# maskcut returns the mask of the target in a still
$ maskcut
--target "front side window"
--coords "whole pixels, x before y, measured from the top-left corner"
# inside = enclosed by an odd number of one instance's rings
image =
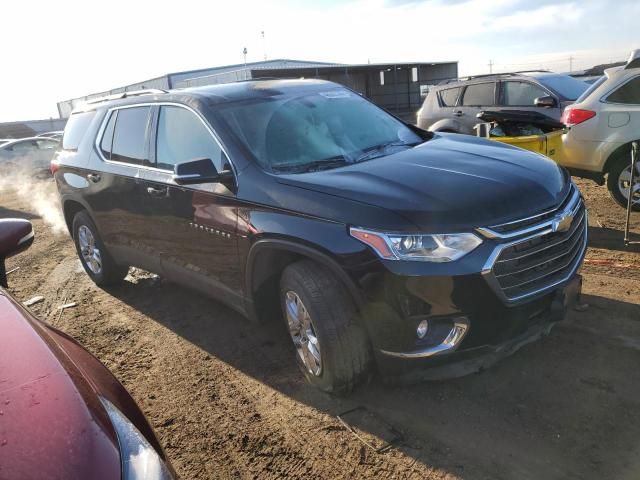
[[[111,155],[111,160],[115,161],[140,165],[149,165],[148,158],[147,137],[150,107],[135,107],[119,109],[115,125]]]
[[[441,105],[444,107],[451,107],[456,105],[456,101],[458,97],[460,91],[460,87],[456,87],[458,88],[453,88],[440,91],[440,95]]]
[[[175,164],[187,161],[206,158],[212,160],[219,173],[227,167],[222,150],[210,132],[199,118],[192,112],[184,108],[171,106],[161,106],[160,111],[157,130],[156,153],[156,167],[162,169],[173,170]]]
[[[534,106],[536,97],[537,98],[549,95],[545,90],[531,83],[515,81],[508,81],[503,83],[503,104],[506,106]]]
[[[495,85],[492,81],[491,83],[476,84],[467,86],[464,92],[462,106],[493,106],[495,103]]]
[[[326,90],[298,92],[259,96],[217,106],[216,110],[231,131],[252,154],[261,166],[271,171],[299,173],[314,170],[334,168],[390,154],[423,142],[421,138],[401,122],[359,95],[342,88],[330,88]]]
[[[607,102],[624,104],[640,105],[640,77],[636,77],[624,84],[608,96],[606,100]]]

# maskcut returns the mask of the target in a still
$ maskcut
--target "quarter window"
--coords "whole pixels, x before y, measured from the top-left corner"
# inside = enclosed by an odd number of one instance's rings
[[[147,136],[150,107],[136,107],[132,108],[119,109],[115,125],[111,155],[111,160],[139,165],[149,165],[147,147]]]
[[[636,77],[626,83],[619,88],[607,97],[606,101],[614,103],[640,105],[640,77]]]
[[[440,91],[440,97],[442,107],[450,107],[455,106],[460,90],[460,87],[456,88],[453,88]]]
[[[158,121],[156,151],[157,168],[173,170],[175,164],[187,161],[206,158],[212,160],[217,170],[222,171],[227,167],[222,150],[202,121],[192,112],[184,108],[169,106],[161,106]]]
[[[73,114],[70,117],[65,127],[62,145],[63,149],[68,150],[77,150],[96,113],[94,110],[89,112],[84,112]]]
[[[493,106],[495,103],[495,84],[493,83],[486,83],[469,85],[464,92],[462,106]]]
[[[533,84],[527,82],[510,81],[503,83],[503,103],[507,106],[534,106],[536,97],[537,98],[549,95],[543,89]]]

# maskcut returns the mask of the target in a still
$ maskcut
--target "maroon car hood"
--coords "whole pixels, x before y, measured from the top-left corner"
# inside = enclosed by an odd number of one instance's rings
[[[0,479],[34,478],[59,479],[118,479],[121,474],[117,438],[97,396],[75,366],[46,333],[46,329],[0,290]]]

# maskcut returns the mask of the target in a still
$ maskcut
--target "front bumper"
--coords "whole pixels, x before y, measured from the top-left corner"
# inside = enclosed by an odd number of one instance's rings
[[[445,341],[437,345],[420,346],[406,351],[389,349],[389,345],[394,339],[388,335],[371,337],[378,347],[375,353],[380,373],[388,381],[394,383],[409,383],[422,380],[432,380],[459,377],[487,368],[499,360],[513,353],[521,347],[538,339],[549,332],[555,323],[563,319],[567,311],[580,297],[582,278],[576,273],[566,284],[541,298],[519,306],[490,308],[490,297],[485,297],[485,301],[480,308],[471,313],[456,312],[448,315],[425,318],[446,319],[452,326],[451,333],[464,317],[467,328],[462,333],[445,336]],[[412,331],[413,324],[407,330]],[[481,296],[487,293],[480,291]]]

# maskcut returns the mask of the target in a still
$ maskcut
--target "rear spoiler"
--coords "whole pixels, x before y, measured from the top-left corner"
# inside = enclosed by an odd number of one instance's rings
[[[626,69],[639,68],[640,68],[640,49],[637,49],[632,51],[629,58],[627,63],[624,68]]]

